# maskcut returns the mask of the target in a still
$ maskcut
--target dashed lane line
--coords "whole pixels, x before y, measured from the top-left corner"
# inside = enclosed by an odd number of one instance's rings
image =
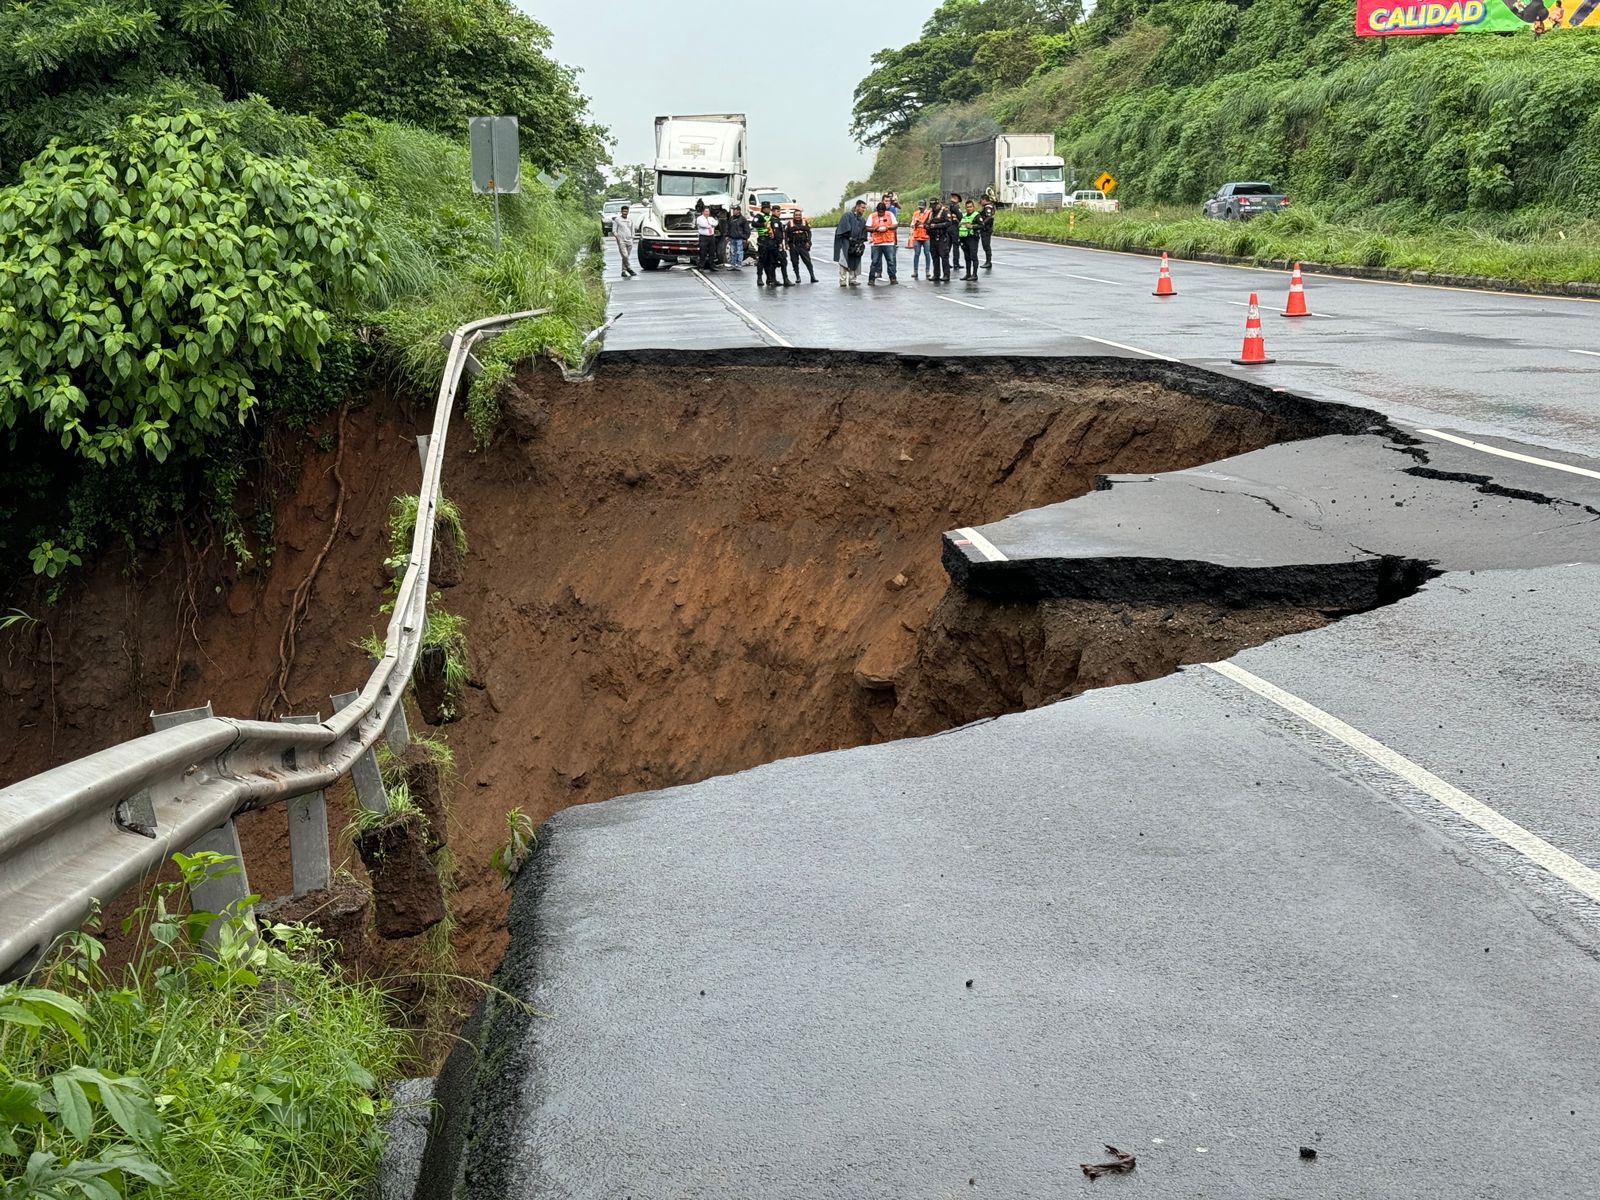
[[[1560,879],[1589,899],[1600,903],[1600,873],[1392,749],[1301,698],[1230,662],[1204,664],[1211,670],[1267,700],[1350,747]]]
[[[1008,561],[1007,556],[973,528],[964,527],[954,531],[956,535],[955,545],[969,544],[988,561]]]
[[[1600,480],[1600,471],[1585,468],[1503,449],[1437,430],[1419,427],[1416,431],[1425,436],[1437,438],[1474,450],[1524,463],[1540,466],[1594,479]]]
[[[1180,362],[1177,358],[1087,334],[1075,333],[1073,336],[1119,349],[1169,362]]]
[[[739,303],[697,268],[691,272],[723,302],[726,306],[754,329],[781,347],[794,348],[794,343],[785,338]]]
[[[947,296],[939,295],[935,295],[936,299],[974,309],[986,311],[985,306],[974,304]]]
[[[1116,281],[1069,272],[1056,272],[1066,277],[1115,286],[1131,286],[1125,281]]]
[[[1568,347],[1568,352],[1582,355],[1600,357],[1600,351],[1592,351]]]

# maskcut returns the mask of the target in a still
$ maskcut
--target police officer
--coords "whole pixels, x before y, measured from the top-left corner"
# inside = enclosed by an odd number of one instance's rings
[[[796,285],[800,282],[799,270],[803,261],[809,275],[811,284],[816,284],[817,280],[811,258],[812,229],[801,211],[797,209],[787,229],[787,240],[789,257]]]
[[[979,232],[980,242],[984,260],[982,267],[986,270],[992,269],[992,258],[991,243],[995,214],[994,206],[987,202],[980,209],[976,224]]]
[[[766,213],[766,226],[760,240],[758,270],[758,287],[761,283],[761,274],[765,273],[767,286],[778,286],[778,272],[782,272],[782,287],[791,287],[785,255],[785,240],[787,229],[777,213]]]
[[[978,254],[980,235],[977,225],[978,215],[974,201],[968,200],[959,222],[959,232],[960,246],[965,265],[964,280],[976,280],[978,276]]]
[[[957,227],[962,216],[962,195],[958,192],[952,191],[947,207],[952,224],[952,230],[948,250],[947,277],[953,277],[955,271],[960,264],[960,245]]]
[[[955,243],[954,226],[951,213],[941,202],[934,199],[927,224],[931,250],[932,279],[936,282],[948,282],[951,277],[950,263],[951,246]]]

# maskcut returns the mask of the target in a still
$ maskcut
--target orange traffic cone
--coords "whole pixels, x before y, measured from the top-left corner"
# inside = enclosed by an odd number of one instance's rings
[[[1157,286],[1152,295],[1159,296],[1172,296],[1177,294],[1171,277],[1167,252],[1162,252]]]
[[[1272,363],[1276,361],[1266,355],[1259,310],[1257,294],[1251,292],[1248,305],[1248,311],[1243,344],[1240,356],[1231,360],[1238,365],[1251,365]]]
[[[1296,262],[1294,265],[1286,307],[1280,314],[1284,317],[1299,317],[1312,315],[1307,306],[1300,263]]]

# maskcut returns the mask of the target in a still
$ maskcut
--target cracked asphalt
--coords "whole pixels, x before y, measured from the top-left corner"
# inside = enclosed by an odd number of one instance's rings
[[[492,1002],[469,1085],[440,1088],[447,1116],[469,1131],[459,1194],[477,1198],[1061,1197],[1117,1190],[1148,1197],[1592,1197],[1600,1174],[1600,798],[1597,794],[1600,615],[1600,397],[1580,356],[1560,357],[1592,314],[1579,303],[1308,279],[1314,322],[1267,324],[1279,363],[1248,378],[1387,414],[1394,429],[1291,442],[1183,472],[1111,478],[1092,494],[945,535],[944,561],[956,586],[999,597],[1119,594],[1132,601],[1198,594],[1243,605],[1319,593],[1343,620],[1204,666],[918,739],[794,759],[682,788],[569,809],[548,822],[515,890],[511,946],[497,983],[528,1007]],[[642,276],[615,290],[609,352],[631,347],[821,346],[929,353],[1169,355],[1214,370],[1235,350],[1243,311],[1216,313],[1242,290],[1272,291],[1262,273],[1176,263],[1177,306],[1139,294],[1151,260],[1004,242],[994,275],[949,293],[924,285],[840,294],[834,282],[756,294],[752,274],[717,281],[727,299],[687,272]],[[1107,1142],[1137,1156],[1131,1175],[1091,1182],[1079,1165],[1104,1160]]]

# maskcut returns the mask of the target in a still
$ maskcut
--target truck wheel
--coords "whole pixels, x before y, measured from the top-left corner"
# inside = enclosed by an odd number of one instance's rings
[[[655,271],[660,268],[661,261],[658,256],[641,251],[639,254],[639,263],[642,269],[646,271]]]

